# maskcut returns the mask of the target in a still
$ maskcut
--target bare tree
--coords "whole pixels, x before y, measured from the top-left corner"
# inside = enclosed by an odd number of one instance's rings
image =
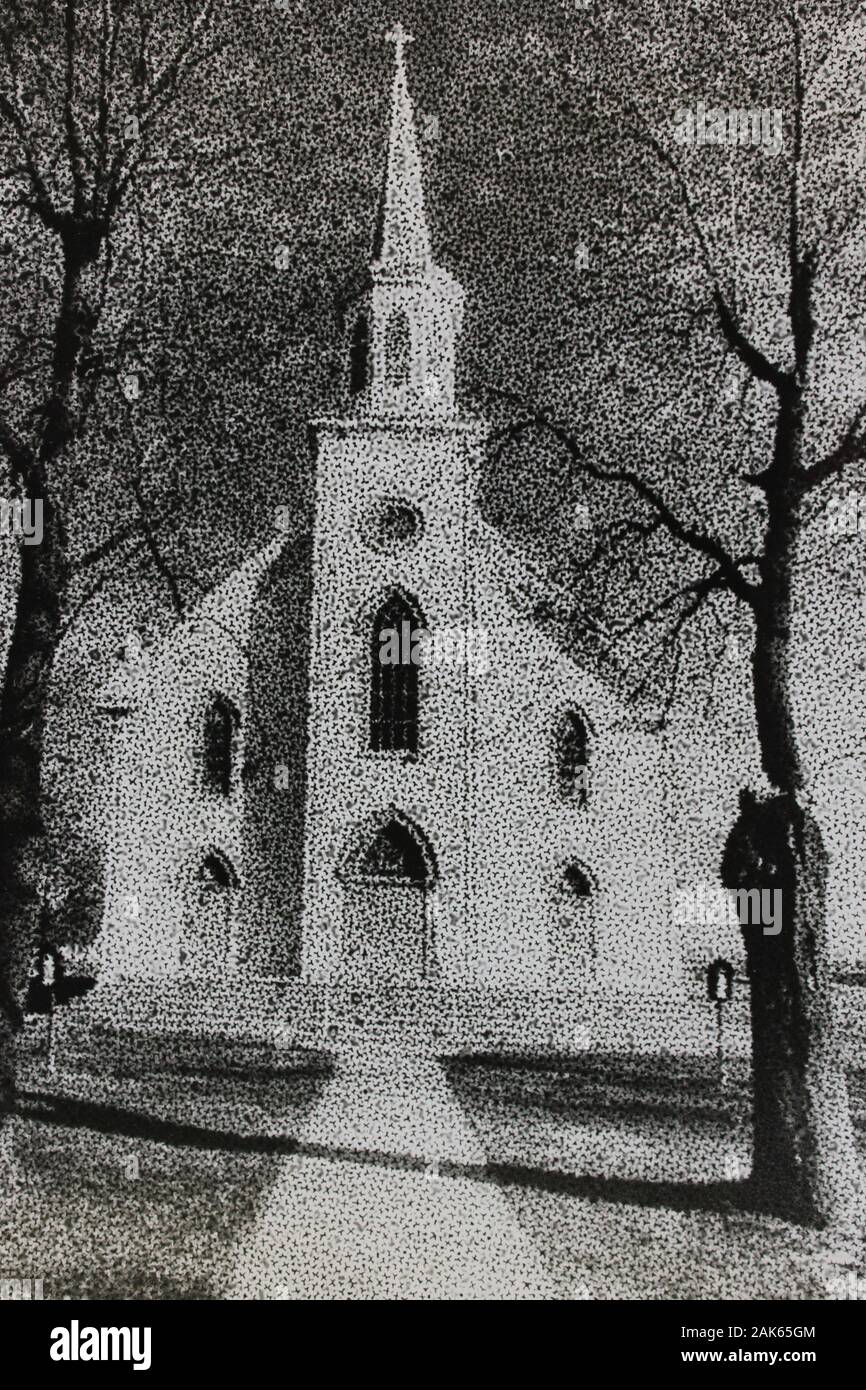
[[[10,0],[0,26],[0,189],[10,237],[2,282],[9,301],[4,305],[0,365],[0,443],[12,492],[42,504],[43,541],[20,546],[16,606],[0,707],[0,1044],[22,1021],[19,1001],[38,928],[40,867],[45,837],[42,778],[48,693],[55,655],[67,619],[71,585],[76,569],[98,567],[130,542],[148,547],[154,561],[160,555],[143,482],[132,475],[135,504],[129,522],[82,557],[70,539],[70,524],[81,479],[73,460],[95,404],[116,390],[130,313],[117,305],[117,277],[125,275],[129,301],[144,271],[135,250],[143,204],[159,175],[165,134],[193,77],[221,49],[212,0],[166,7],[139,0],[68,0],[48,8],[35,0]],[[128,434],[117,433],[118,447],[141,451]]]
[[[829,136],[812,116],[839,78],[853,12],[844,9],[812,30],[809,58],[797,4],[769,15],[756,65],[765,82],[789,82],[787,151],[735,197],[729,220],[725,181],[734,166],[705,161],[698,179],[670,137],[676,93],[694,92],[695,80],[669,68],[682,54],[658,45],[664,7],[650,3],[645,14],[619,21],[612,43],[610,25],[591,26],[600,72],[612,73],[612,51],[643,52],[659,79],[658,101],[666,132],[628,86],[611,81],[600,113],[630,145],[633,177],[645,202],[629,228],[621,205],[618,234],[632,261],[626,278],[621,263],[581,299],[583,340],[595,348],[609,330],[621,364],[629,361],[630,334],[638,354],[631,362],[635,380],[610,385],[596,357],[596,414],[611,406],[621,421],[618,462],[610,462],[610,440],[597,448],[591,421],[579,434],[559,412],[530,407],[520,391],[496,392],[512,415],[497,438],[499,455],[521,438],[550,437],[567,460],[567,480],[621,499],[612,521],[580,563],[581,607],[593,599],[620,640],[650,629],[658,637],[663,720],[669,713],[683,676],[684,637],[701,619],[703,640],[716,631],[716,650],[744,612],[753,632],[751,698],[761,762],[770,789],[745,789],[721,864],[728,888],[776,887],[783,893],[783,931],[775,937],[742,923],[751,988],[754,1104],[753,1190],[756,1202],[790,1217],[819,1225],[862,1222],[863,1195],[834,1015],[825,903],[827,851],[808,796],[803,737],[792,689],[796,573],[804,558],[804,529],[825,504],[829,485],[866,462],[866,403],[847,397],[844,416],[828,408],[819,380],[846,352],[834,339],[852,284],[849,243],[862,233],[862,183],[842,178],[835,150],[863,111],[860,104],[838,115]],[[734,408],[694,420],[688,440],[688,418],[698,394],[714,399],[734,371]],[[654,324],[669,333],[674,371],[650,370],[645,336]],[[742,77],[740,107],[753,106],[756,86],[744,42],[734,62]],[[741,249],[748,212],[764,230]],[[860,255],[852,285],[861,301],[865,279]]]

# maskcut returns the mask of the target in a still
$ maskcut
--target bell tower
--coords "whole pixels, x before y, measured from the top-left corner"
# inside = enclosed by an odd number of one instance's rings
[[[461,325],[463,291],[434,260],[424,203],[421,163],[404,59],[408,36],[398,24],[387,37],[396,50],[384,180],[364,298],[353,341],[351,414],[316,421],[316,494],[304,845],[305,861],[302,961],[304,977],[332,986],[361,996],[365,987],[411,989],[464,978],[472,926],[469,870],[474,724],[474,671],[460,655],[476,623],[474,545],[476,476],[487,426],[461,410],[455,396],[455,349]],[[388,640],[393,630],[408,642],[392,661]]]
[[[455,345],[462,323],[463,291],[451,275],[433,262],[424,204],[422,173],[412,104],[406,74],[405,47],[412,40],[399,23],[385,37],[395,45],[395,68],[386,172],[378,216],[371,267],[371,285],[365,309],[369,325],[368,383],[359,403],[360,413],[369,416],[417,416],[448,417],[455,413]]]

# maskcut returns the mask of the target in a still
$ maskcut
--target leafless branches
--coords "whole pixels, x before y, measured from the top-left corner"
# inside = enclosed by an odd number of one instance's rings
[[[535,412],[508,425],[501,431],[494,455],[529,431],[539,431],[549,434],[564,447],[575,470],[599,482],[622,484],[650,507],[653,515],[675,540],[713,561],[718,568],[726,586],[739,598],[751,606],[756,604],[759,589],[743,575],[741,567],[746,562],[731,555],[721,542],[696,524],[682,520],[657,489],[636,470],[599,462],[582,451],[572,431],[540,411]],[[518,399],[511,394],[497,391],[491,394],[517,405]]]
[[[841,474],[849,465],[866,461],[866,403],[864,403],[855,414],[836,447],[809,468],[806,472],[806,488],[813,489]]]

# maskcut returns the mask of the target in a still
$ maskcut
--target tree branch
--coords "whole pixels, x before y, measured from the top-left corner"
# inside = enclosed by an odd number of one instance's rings
[[[742,575],[734,558],[719,541],[697,527],[680,520],[657,490],[631,470],[620,467],[608,468],[583,455],[570,431],[540,412],[514,423],[502,432],[502,445],[512,442],[522,434],[534,429],[549,432],[564,446],[577,469],[598,481],[626,485],[650,506],[671,535],[682,543],[713,560],[724,574],[727,585],[736,596],[754,608],[760,592],[759,586],[752,584]],[[509,393],[493,392],[492,394],[507,399],[514,405],[518,400]]]
[[[783,389],[787,374],[776,366],[754,345],[748,341],[739,326],[733,309],[726,300],[687,181],[675,159],[651,130],[635,102],[627,100],[627,105],[637,122],[637,128],[633,132],[633,139],[647,145],[673,177],[699,250],[705,272],[710,282],[721,329],[727,343],[754,376],[771,384],[778,390]]]
[[[672,591],[625,624],[615,628],[608,625],[608,629],[615,638],[621,637],[667,615],[667,611],[679,600],[691,595],[692,601],[696,600],[694,607],[690,604],[693,613],[697,612],[702,602],[713,592],[727,587],[727,580],[721,569],[717,568],[711,572]]]
[[[106,181],[106,191],[103,215],[110,218],[122,199],[130,180],[136,172],[144,156],[141,152],[144,142],[141,137],[158,122],[167,103],[190,74],[225,48],[228,40],[194,51],[202,33],[211,23],[215,0],[207,0],[175,53],[155,79],[148,94],[139,107],[137,140],[123,142],[114,157]],[[133,156],[124,168],[125,162],[137,142],[140,152],[137,159]]]
[[[805,471],[804,491],[808,492],[842,472],[848,464],[866,461],[866,403],[856,413],[836,448]]]
[[[782,390],[790,379],[789,374],[769,361],[767,357],[745,337],[739,327],[734,315],[721,293],[720,289],[715,287],[713,297],[722,333],[728,346],[743,363],[755,378],[769,383],[778,391]]]
[[[0,445],[3,449],[15,474],[21,477],[30,470],[34,461],[34,454],[30,446],[20,439],[13,427],[4,418],[0,417]]]
[[[76,50],[77,46],[76,21],[76,0],[65,0],[64,24],[65,34],[65,60],[64,125],[73,186],[73,212],[75,217],[80,217],[85,202],[86,156],[74,111]]]

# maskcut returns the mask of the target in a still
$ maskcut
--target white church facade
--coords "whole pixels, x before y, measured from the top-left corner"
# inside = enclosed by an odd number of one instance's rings
[[[455,385],[464,291],[434,259],[402,44],[398,44],[385,184],[367,295],[356,334],[350,412],[316,422],[316,492],[312,536],[288,529],[221,584],[102,693],[113,723],[104,920],[89,957],[99,982],[80,1008],[118,1026],[182,1028],[317,1045],[399,1027],[441,1049],[552,1047],[701,1051],[714,1046],[714,1024],[698,967],[719,953],[741,960],[737,931],[725,921],[684,922],[676,906],[693,884],[716,879],[721,842],[741,785],[754,773],[751,732],[707,727],[665,731],[623,699],[557,622],[549,584],[481,515],[477,499],[486,425],[463,412]],[[859,903],[851,925],[839,957],[854,958]],[[740,988],[739,1039],[745,1048],[746,989]],[[848,781],[862,789],[862,761],[853,760]],[[846,861],[854,853],[844,828],[837,840]]]

